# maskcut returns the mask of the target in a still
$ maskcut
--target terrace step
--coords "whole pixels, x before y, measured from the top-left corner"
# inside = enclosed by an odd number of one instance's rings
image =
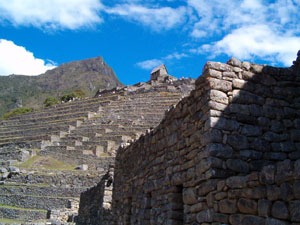
[[[4,195],[0,195],[0,206],[5,205],[14,207],[27,208],[40,209],[49,210],[55,208],[67,208],[69,204],[69,199],[74,199],[69,197],[64,198],[64,197],[43,196],[38,196],[22,195],[14,194],[10,195],[6,194]]]
[[[24,221],[34,221],[47,219],[47,210],[34,209],[28,208],[24,208],[14,207],[6,205],[0,205],[0,218],[4,218],[13,220]],[[1,225],[1,221],[0,223]]]

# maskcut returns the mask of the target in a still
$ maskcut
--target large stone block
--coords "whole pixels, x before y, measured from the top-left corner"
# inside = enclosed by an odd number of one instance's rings
[[[253,200],[242,198],[238,200],[237,205],[238,208],[240,212],[247,214],[249,214],[256,215],[257,211],[257,202]]]
[[[249,171],[249,167],[248,163],[245,162],[245,161],[238,159],[228,159],[226,162],[227,167],[232,170],[236,172],[243,173],[248,173]]]
[[[300,201],[298,200],[296,201],[292,201],[289,203],[289,207],[291,219],[292,222],[298,222],[299,224],[300,220]]]
[[[289,212],[287,207],[285,203],[281,201],[277,201],[273,203],[271,213],[273,217],[280,219],[288,219],[289,216]]]
[[[237,212],[238,211],[237,206],[237,201],[233,199],[224,199],[220,201],[219,202],[219,209],[221,213],[232,214]]]
[[[228,144],[232,147],[234,148],[232,149],[239,150],[247,149],[249,148],[249,144],[248,140],[246,136],[238,135],[229,135],[227,141]]]
[[[233,90],[233,103],[248,104],[254,104],[263,105],[265,101],[264,98],[263,98],[259,96],[243,90]]]
[[[196,190],[193,188],[187,188],[183,190],[183,202],[186,204],[193,205],[191,204],[196,204],[198,202],[197,197]]]
[[[230,146],[222,144],[216,143],[211,143],[206,146],[205,150],[208,156],[211,156],[221,158],[227,159],[232,157],[233,154],[233,150]]]
[[[264,217],[268,217],[270,216],[272,203],[270,200],[262,199],[258,201],[258,215]]]
[[[197,222],[200,223],[208,222],[209,223],[213,222],[213,220],[214,210],[212,209],[206,209],[208,210],[204,210],[198,213],[196,217]]]
[[[211,88],[217,90],[219,90],[223,92],[227,92],[232,90],[232,83],[228,81],[212,78],[209,78],[208,80],[210,87]]]
[[[229,186],[231,188],[243,188],[247,186],[247,181],[245,176],[235,176],[228,178],[226,181],[227,186]]]
[[[200,184],[198,188],[198,194],[199,196],[203,196],[210,192],[215,190],[217,185],[218,180],[214,179],[210,179],[212,180],[209,180]]]

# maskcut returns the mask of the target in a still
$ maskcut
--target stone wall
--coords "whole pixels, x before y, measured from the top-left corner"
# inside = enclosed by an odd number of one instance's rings
[[[112,194],[113,168],[111,167],[108,172],[104,175],[98,185],[89,189],[88,191],[82,193],[80,199],[80,203],[78,215],[78,224],[87,225],[95,225],[99,224],[104,225],[110,225],[112,222],[112,214],[111,210]]]
[[[277,68],[242,62],[233,58],[226,63],[208,62],[203,69],[203,75],[198,78],[195,90],[167,113],[159,126],[129,146],[119,148],[116,159],[112,207],[114,224],[162,224],[166,225],[187,224],[295,224],[300,222],[299,170],[300,160],[300,71],[299,67],[300,51],[297,60],[292,68]]]

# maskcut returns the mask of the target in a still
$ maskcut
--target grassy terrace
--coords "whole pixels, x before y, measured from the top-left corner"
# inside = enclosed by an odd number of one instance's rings
[[[82,120],[86,118],[87,117],[79,116],[81,117],[77,117],[66,119],[55,120],[40,122],[42,123],[28,123],[23,125],[22,123],[22,125],[18,124],[19,125],[8,125],[0,127],[0,130],[6,129],[10,128],[9,129],[15,128],[35,126],[41,125],[42,126],[52,124],[62,123],[75,121],[78,120]]]
[[[46,108],[29,113],[25,113],[25,114],[10,118],[6,121],[12,121],[16,119],[33,115],[37,115],[47,113],[49,113],[49,111],[54,110],[58,112],[61,111],[66,111],[71,110],[75,107],[79,107],[77,106],[80,105],[80,108],[88,107],[91,105],[99,103],[108,103],[112,100],[110,99],[118,96],[120,95],[111,95],[109,96],[101,97],[86,99],[88,100],[84,100],[69,102]]]
[[[36,168],[50,170],[74,170],[75,166],[74,165],[70,165],[57,160],[51,157],[35,156],[29,159],[25,162],[19,165],[20,168],[26,168],[24,169],[32,168]]]
[[[39,198],[57,199],[75,199],[79,200],[81,198],[77,197],[70,197],[54,196],[45,196],[47,195],[43,196],[29,195],[23,194],[25,195],[15,194],[0,194],[0,196],[22,196],[26,197]],[[20,209],[17,207],[16,207],[16,208]],[[26,210],[26,209],[27,208],[23,209]],[[15,206],[10,206],[13,207]],[[0,206],[1,208],[1,204]]]
[[[41,120],[49,120],[53,121],[56,119],[54,118],[65,117],[77,115],[80,115],[86,114],[90,111],[83,111],[85,112],[72,113],[60,115],[49,116],[45,117],[38,117],[34,119],[30,118],[32,119],[25,119],[27,118],[21,119],[19,119],[7,121],[4,121],[10,123],[16,122],[20,123],[22,121],[40,121],[40,123],[42,123],[46,122]],[[29,124],[31,123],[27,123],[25,124]],[[80,117],[82,116],[78,116]],[[54,120],[51,120],[52,119]]]
[[[2,205],[0,203],[0,208],[5,208],[18,210],[29,211],[34,211],[47,212],[47,210],[41,209],[36,209],[24,208],[14,207],[16,206]]]
[[[15,223],[20,224],[24,224],[27,222],[23,221],[10,219],[0,218],[0,224],[17,224]]]

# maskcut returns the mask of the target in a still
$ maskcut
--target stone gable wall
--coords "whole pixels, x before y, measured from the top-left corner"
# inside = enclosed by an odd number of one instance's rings
[[[168,112],[159,126],[129,146],[119,148],[116,159],[112,208],[114,224],[162,224],[166,225],[187,224],[295,224],[300,222],[300,175],[300,79],[299,57],[292,68],[277,68],[241,62],[233,58],[225,64],[208,61],[203,70],[203,75],[198,78],[195,90]]]

